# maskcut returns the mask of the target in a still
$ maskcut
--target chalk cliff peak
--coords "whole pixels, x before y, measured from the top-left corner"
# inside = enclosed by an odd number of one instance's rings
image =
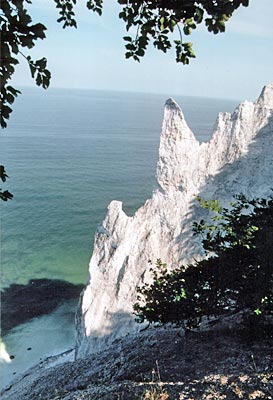
[[[192,235],[192,222],[206,216],[206,212],[198,207],[196,200],[197,195],[208,198],[216,198],[226,205],[232,198],[232,194],[244,192],[248,197],[267,196],[271,193],[273,174],[273,84],[269,84],[263,90],[259,98],[255,103],[245,102],[239,105],[232,114],[220,113],[217,119],[210,142],[200,144],[188,126],[181,110],[174,100],[168,99],[165,105],[156,176],[159,187],[152,196],[131,218],[122,211],[122,203],[114,201],[109,205],[106,218],[98,228],[95,237],[94,249],[89,268],[89,279],[85,290],[82,295],[77,315],[77,344],[76,353],[78,358],[99,350],[120,337],[136,331],[142,328],[133,320],[132,307],[136,299],[136,286],[150,278],[148,260],[154,261],[159,257],[171,267],[191,262],[195,258],[202,256],[200,241]]]
[[[194,163],[196,151],[199,146],[199,142],[195,138],[191,130],[187,124],[181,109],[173,99],[168,99],[165,105],[162,129],[159,151],[159,158],[157,166],[157,172],[156,176],[159,186],[164,190],[177,189],[181,188],[187,189],[187,184],[186,182],[188,178],[186,171],[188,169],[188,165]]]
[[[271,83],[270,83],[264,87],[257,101],[257,104],[263,107],[265,107],[271,109],[273,108],[273,82]]]
[[[176,109],[177,111],[181,111],[180,107],[179,106],[176,101],[172,98],[168,98],[170,99],[167,99],[165,103],[165,107],[171,109]]]

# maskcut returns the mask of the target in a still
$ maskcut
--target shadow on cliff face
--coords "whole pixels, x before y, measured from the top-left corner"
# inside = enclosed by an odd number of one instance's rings
[[[109,346],[116,342],[125,337],[130,336],[130,332],[142,331],[146,329],[147,324],[138,325],[139,329],[135,329],[137,324],[135,320],[135,316],[127,312],[122,311],[114,312],[108,314],[107,325],[103,327],[103,331],[97,330],[93,330],[89,335],[86,331],[87,336],[83,337],[77,337],[77,340],[75,352],[75,359],[85,358],[87,353],[94,354],[100,351],[104,350]]]
[[[251,198],[258,196],[268,196],[270,193],[273,179],[273,136],[272,132],[273,122],[273,116],[271,116],[266,126],[259,130],[252,142],[248,145],[247,152],[242,154],[237,160],[232,163],[227,164],[214,176],[208,177],[206,182],[197,194],[202,197],[210,199],[219,199],[223,205],[227,206],[232,199],[232,195],[242,192],[246,195]],[[209,215],[208,211],[201,208],[194,198],[189,206],[186,214],[181,219],[181,231],[175,240],[175,244],[179,249],[180,262],[186,265],[190,263],[193,257],[200,257],[201,241],[201,237],[193,237],[192,225],[193,221],[197,221]],[[92,352],[92,348],[99,349],[105,348],[117,337],[125,336],[126,332],[130,332],[130,326],[135,326],[134,317],[129,314],[116,313],[107,316],[107,325],[103,332],[94,332],[85,338],[80,338],[80,347],[83,355]],[[185,258],[185,254],[188,255],[188,262]]]
[[[221,205],[228,207],[233,198],[232,196],[242,193],[250,199],[257,197],[268,197],[272,195],[273,181],[273,114],[265,126],[259,130],[253,140],[248,146],[246,153],[242,155],[234,162],[226,164],[216,175],[210,176],[204,184],[199,190],[198,195],[202,198],[210,200],[214,199],[219,201]],[[184,249],[186,248],[193,257],[200,254],[201,238],[193,236],[192,225],[193,221],[199,222],[202,217],[206,219],[209,215],[209,211],[201,208],[196,199],[193,199],[186,214],[181,221],[181,233],[176,237],[176,242],[179,246],[180,252],[180,260],[184,258]],[[196,179],[193,175],[192,179]]]
[[[35,280],[30,280],[27,285],[13,284],[1,291],[1,332],[2,336],[8,333],[8,331],[16,326],[25,322],[32,318],[51,313],[59,305],[68,300],[79,297],[80,293],[84,286],[82,285],[75,285],[69,282],[60,280],[40,279]]]
[[[230,198],[231,195],[242,192],[248,197],[253,198],[259,196],[267,196],[272,194],[273,168],[273,114],[269,119],[268,124],[258,131],[254,139],[249,145],[245,154],[231,164],[226,164],[219,172],[216,176],[212,177],[210,181],[201,188],[200,196],[207,196],[213,191],[216,199],[223,197]]]

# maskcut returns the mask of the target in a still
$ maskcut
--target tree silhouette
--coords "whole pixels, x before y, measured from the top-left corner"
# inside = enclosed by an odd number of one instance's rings
[[[204,220],[194,224],[194,232],[204,237],[202,241],[207,257],[193,265],[185,266],[169,271],[165,265],[158,259],[156,268],[152,268],[152,282],[138,288],[138,302],[133,306],[139,322],[148,321],[163,324],[170,322],[187,328],[198,327],[203,317],[217,316],[228,313],[236,313],[241,311],[256,324],[273,314],[273,260],[272,256],[273,234],[273,198],[248,200],[243,195],[236,196],[236,200],[231,209],[223,208],[215,201],[204,201],[199,199],[202,206],[213,212],[212,224],[206,224]]]

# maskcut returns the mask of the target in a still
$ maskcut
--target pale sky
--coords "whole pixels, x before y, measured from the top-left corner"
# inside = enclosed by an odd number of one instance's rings
[[[124,56],[125,51],[122,37],[127,35],[123,22],[117,17],[121,7],[113,0],[105,0],[103,17],[100,17],[85,8],[85,1],[79,6],[77,15],[78,29],[68,28],[64,30],[56,21],[58,15],[53,0],[34,0],[32,7],[33,22],[43,22],[48,27],[47,38],[39,42],[31,52],[33,57],[40,58],[44,56],[48,59],[48,66],[52,73],[51,87],[112,90],[136,92],[163,93],[168,96],[183,95],[228,98],[242,100],[255,100],[265,84],[273,81],[273,0],[250,0],[250,6],[239,9],[227,24],[225,33],[216,35],[207,32],[202,28],[186,39],[192,41],[197,58],[192,60],[189,66],[176,65],[174,50],[170,50],[167,54],[154,50],[151,45],[140,64],[132,60],[126,60]],[[24,60],[17,69],[13,84],[21,86],[34,86]]]

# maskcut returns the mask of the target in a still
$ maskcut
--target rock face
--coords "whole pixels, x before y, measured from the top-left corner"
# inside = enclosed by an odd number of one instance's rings
[[[81,297],[76,319],[77,338],[76,357],[81,358],[104,348],[118,338],[144,328],[135,322],[132,313],[132,306],[136,299],[136,286],[149,279],[149,260],[155,262],[158,257],[172,268],[187,263],[203,255],[199,239],[192,236],[192,222],[207,216],[206,212],[199,207],[196,200],[197,195],[209,199],[217,199],[223,204],[228,204],[233,194],[242,193],[251,198],[271,195],[273,172],[273,82],[265,87],[256,103],[246,102],[239,105],[232,114],[219,113],[210,142],[200,144],[188,126],[178,105],[171,99],[166,102],[159,152],[157,175],[158,188],[150,199],[131,217],[127,216],[122,209],[122,203],[115,201],[110,203],[106,217],[96,231],[94,251],[90,262],[88,283]]]

